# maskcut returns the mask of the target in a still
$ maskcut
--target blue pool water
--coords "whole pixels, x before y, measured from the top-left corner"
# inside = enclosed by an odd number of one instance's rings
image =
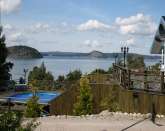
[[[52,100],[59,96],[60,94],[61,93],[53,92],[37,92],[36,95],[37,96],[39,97],[39,101],[37,101],[41,104],[47,104]],[[30,93],[21,93],[13,95],[7,98],[11,98],[11,101],[14,102],[26,103],[33,95],[33,94],[29,92]]]

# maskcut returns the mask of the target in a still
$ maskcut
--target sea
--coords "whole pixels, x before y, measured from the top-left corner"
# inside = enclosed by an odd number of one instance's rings
[[[24,74],[23,70],[25,69],[29,70],[28,71],[27,75],[35,66],[40,66],[43,61],[45,65],[47,70],[47,71],[51,72],[55,78],[55,79],[60,75],[65,75],[72,71],[76,69],[79,70],[81,70],[83,74],[88,73],[89,73],[94,70],[94,69],[99,68],[107,70],[108,68],[112,66],[112,63],[114,63],[115,59],[111,58],[103,59],[87,59],[69,58],[51,58],[45,57],[41,59],[8,59],[8,61],[10,61],[15,64],[14,65],[11,71],[13,81],[14,80],[18,80],[19,78],[24,76]],[[161,61],[159,60],[161,59],[145,59],[145,64],[148,66],[153,65]]]

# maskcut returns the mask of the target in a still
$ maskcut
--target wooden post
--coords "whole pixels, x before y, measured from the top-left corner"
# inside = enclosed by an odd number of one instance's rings
[[[165,93],[164,86],[164,72],[162,70],[161,75],[161,92],[164,93]]]
[[[148,90],[147,77],[147,70],[145,70],[144,73],[144,89],[147,90]]]
[[[131,70],[128,70],[128,89],[129,89],[133,88],[131,86]]]

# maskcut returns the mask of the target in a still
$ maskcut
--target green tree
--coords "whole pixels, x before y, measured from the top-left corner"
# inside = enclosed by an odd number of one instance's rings
[[[30,72],[28,78],[30,86],[32,82],[32,85],[36,87],[40,90],[51,90],[53,86],[54,82],[54,78],[52,74],[51,73],[46,71],[46,67],[45,66],[43,62],[40,67],[34,67],[32,71]]]
[[[25,112],[25,116],[28,117],[32,118],[39,117],[41,113],[41,107],[38,103],[38,99],[40,99],[38,97],[34,95],[33,97],[32,95],[32,98],[28,100],[27,105]]]
[[[113,72],[113,67],[109,67],[107,72],[108,74],[112,74]]]
[[[89,80],[86,78],[81,78],[80,81],[80,89],[79,93],[81,94],[77,97],[77,103],[75,103],[74,108],[74,114],[77,115],[84,115],[91,114],[93,109],[92,103],[93,99],[93,97],[91,91],[91,87],[89,85]]]
[[[79,70],[75,70],[67,74],[66,78],[68,81],[79,80],[81,78],[82,74],[83,73]]]
[[[144,68],[143,69],[145,68],[144,57],[139,55],[134,56],[136,55],[128,55],[127,62],[128,68],[131,69],[139,69],[142,68],[140,69]]]
[[[6,40],[4,35],[2,35],[2,27],[0,27],[0,89],[4,87],[8,86],[8,82],[10,79],[11,74],[9,73],[12,68],[13,64],[10,62],[6,62],[6,59],[8,55],[8,51],[6,46],[5,41]]]
[[[59,82],[64,82],[65,78],[65,76],[63,75],[59,75],[56,81]]]
[[[97,74],[95,73],[104,74],[108,74],[106,73],[108,72],[103,69],[96,69],[90,73],[93,74]]]

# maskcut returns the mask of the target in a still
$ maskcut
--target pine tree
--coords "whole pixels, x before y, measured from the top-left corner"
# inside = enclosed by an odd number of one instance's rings
[[[91,114],[93,109],[92,102],[93,99],[90,86],[89,85],[89,80],[86,78],[81,78],[80,81],[80,94],[77,99],[79,100],[77,102],[74,106],[74,111],[75,115],[84,115]]]
[[[6,60],[8,53],[7,48],[5,43],[5,39],[6,40],[4,35],[2,33],[3,30],[1,26],[0,28],[0,90],[2,87],[6,87],[8,83],[8,82],[10,79],[11,74],[9,73],[11,68],[12,68],[13,64],[10,62],[6,62]]]

